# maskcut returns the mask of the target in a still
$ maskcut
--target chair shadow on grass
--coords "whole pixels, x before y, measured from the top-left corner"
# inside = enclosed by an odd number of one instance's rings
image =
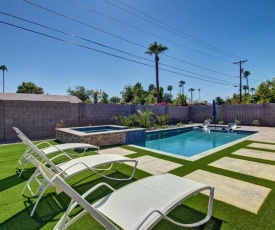
[[[32,218],[30,214],[37,198],[38,197],[26,197],[24,203],[26,208],[2,223],[0,225],[0,229],[17,229],[20,225],[20,229],[37,230],[45,226],[47,228],[52,229],[55,225],[61,216],[66,210],[71,199],[63,192],[58,195],[51,190],[51,193],[46,193],[40,201]],[[117,189],[135,181],[137,179],[132,179],[129,181],[116,181],[100,177],[100,178],[88,181],[88,177],[86,177],[76,183],[68,183],[80,194],[86,193],[86,191],[99,183],[105,182]],[[201,219],[206,215],[182,204],[170,213],[169,216],[174,219],[189,222]],[[111,190],[105,187],[96,190],[90,195],[85,198],[92,203],[101,198],[109,194]],[[216,230],[221,228],[222,221],[212,217],[208,223],[198,228],[192,228],[190,229],[211,230]],[[163,220],[156,225],[156,229],[171,229],[175,230],[184,228],[178,227],[166,221]],[[125,178],[125,174],[117,171],[109,175],[116,178]],[[72,215],[77,215],[82,210],[79,206]]]
[[[18,178],[19,173],[18,172],[15,174],[11,176],[5,178],[1,180],[0,181],[1,186],[0,187],[0,192],[1,192],[18,185],[22,183],[27,181],[33,173],[35,169],[34,168],[26,170],[23,174],[23,176],[19,177]]]
[[[24,229],[33,230],[40,229],[47,224],[47,226],[50,222],[49,230],[53,228],[58,220],[61,216],[66,210],[70,202],[70,198],[63,192],[58,195],[50,188],[50,193],[45,193],[43,197],[40,201],[32,217],[29,216],[34,206],[37,196],[35,197],[24,196],[26,200],[24,201],[25,209],[19,212],[15,215],[11,217],[7,220],[0,224],[0,229],[19,229],[17,228]],[[135,179],[128,181],[118,181],[110,180],[101,177],[97,179],[93,180],[87,181],[89,176],[87,176],[73,185],[71,185],[78,193],[82,194],[92,187],[99,183],[106,182],[116,189],[134,181]],[[93,202],[102,197],[105,196],[111,192],[110,189],[104,187],[97,190],[89,197],[89,201]],[[114,172],[108,176],[111,176],[117,178],[124,178],[128,176],[120,172]],[[19,179],[22,184],[23,180],[17,177],[19,176],[14,174],[14,178]],[[80,208],[77,210],[81,210]],[[83,183],[80,182],[83,181]],[[20,194],[17,195],[20,196]]]

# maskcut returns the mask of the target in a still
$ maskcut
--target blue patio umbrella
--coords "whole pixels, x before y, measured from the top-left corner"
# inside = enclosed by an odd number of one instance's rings
[[[217,113],[216,108],[216,104],[215,100],[213,100],[212,107],[212,116],[214,117],[215,125],[215,129],[216,127],[216,119]]]

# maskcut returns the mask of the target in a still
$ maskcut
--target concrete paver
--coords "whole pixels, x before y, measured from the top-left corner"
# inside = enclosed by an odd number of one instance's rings
[[[100,154],[116,154],[124,156],[127,155],[136,153],[136,152],[129,150],[118,147],[113,147],[115,148],[111,148],[100,150],[99,151]]]
[[[142,156],[134,159],[138,160],[138,164],[137,168],[139,169],[147,172],[154,175],[165,173],[174,169],[183,166],[180,164],[169,161],[161,159],[146,155],[147,156]]]
[[[272,189],[250,183],[232,178],[202,170],[197,170],[183,177],[193,180],[206,184],[210,185],[215,187],[215,199],[222,201],[229,204],[248,211],[253,213],[257,213],[266,198],[271,190]],[[203,191],[204,194],[209,195],[207,191]]]
[[[249,147],[260,148],[264,149],[275,150],[275,145],[262,143],[253,143],[247,146]]]
[[[237,155],[245,156],[259,159],[263,159],[268,160],[275,161],[275,153],[271,152],[264,151],[260,150],[248,149],[242,148],[232,153],[232,154]],[[259,144],[257,143],[256,143],[254,144]],[[249,146],[251,146],[250,144]]]
[[[211,166],[228,170],[252,176],[269,180],[274,181],[275,181],[275,166],[262,163],[255,162],[244,160],[227,157],[224,157],[214,162],[209,164]]]

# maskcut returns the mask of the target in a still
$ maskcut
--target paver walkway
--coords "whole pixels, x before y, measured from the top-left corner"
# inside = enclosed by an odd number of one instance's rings
[[[174,169],[183,166],[180,164],[169,161],[157,158],[151,156],[145,155],[134,159],[138,160],[138,164],[137,168],[139,169],[147,172],[154,175],[165,173]]]
[[[202,170],[197,170],[183,177],[193,180],[206,184],[210,185],[215,186],[215,196],[214,194],[215,199],[222,201],[231,205],[235,206],[253,213],[257,213],[271,189],[243,181],[224,176]],[[209,196],[209,192],[205,191],[202,192]]]
[[[113,147],[115,148],[111,148],[100,150],[99,151],[100,154],[116,154],[124,156],[127,155],[136,153],[136,152],[122,148],[118,147]]]
[[[264,149],[275,150],[275,145],[269,144],[255,143],[251,143],[253,144],[248,145],[248,147],[260,148]]]
[[[271,160],[271,161],[275,161],[275,152],[270,152],[259,150],[250,149],[246,149],[242,148],[232,153],[232,154],[244,156],[260,159]]]
[[[273,181],[275,181],[275,166],[251,161],[244,160],[233,158],[228,157],[224,157],[214,162],[209,164],[211,166],[228,170],[248,175]]]

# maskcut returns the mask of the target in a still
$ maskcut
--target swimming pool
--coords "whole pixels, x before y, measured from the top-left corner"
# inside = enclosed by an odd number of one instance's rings
[[[147,148],[159,151],[165,154],[171,154],[175,155],[189,158],[201,153],[227,144],[244,138],[255,133],[251,131],[237,131],[231,132],[223,131],[220,129],[213,129],[208,132],[204,132],[200,129],[188,128],[183,128],[179,129],[175,129],[167,131],[162,131],[150,132],[146,133],[146,137],[145,142],[139,143],[138,146]]]

